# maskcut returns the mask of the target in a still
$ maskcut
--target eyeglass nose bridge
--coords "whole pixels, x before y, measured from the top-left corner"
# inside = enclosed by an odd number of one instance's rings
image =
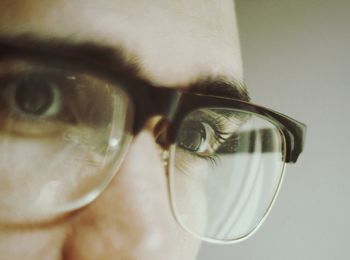
[[[133,134],[136,135],[143,129],[147,121],[152,117],[160,117],[156,125],[153,130],[154,135],[158,144],[159,144],[164,148],[168,148],[172,141],[169,135],[170,126],[173,122],[177,112],[178,107],[181,102],[182,92],[164,88],[154,88],[154,86],[151,90],[133,97],[135,105],[135,121],[134,125]]]

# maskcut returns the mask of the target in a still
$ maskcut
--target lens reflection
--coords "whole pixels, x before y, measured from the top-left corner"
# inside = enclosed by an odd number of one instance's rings
[[[177,218],[184,228],[198,236],[205,239],[228,242],[243,238],[251,234],[265,217],[275,197],[282,179],[284,164],[285,143],[279,129],[272,123],[266,119],[254,114],[232,109],[210,108],[193,111],[183,121],[177,139],[177,145],[173,146],[172,153],[170,175],[170,183],[172,204]]]

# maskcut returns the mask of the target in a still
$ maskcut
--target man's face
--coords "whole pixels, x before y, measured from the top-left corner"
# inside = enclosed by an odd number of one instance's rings
[[[25,35],[42,40],[54,39],[74,44],[87,42],[122,50],[125,57],[139,66],[141,78],[165,88],[173,88],[184,89],[197,80],[204,78],[224,77],[234,80],[242,80],[242,69],[234,9],[232,0],[216,1],[191,0],[187,1],[142,0],[138,1],[100,0],[54,0],[50,1],[34,0],[1,0],[0,5],[0,37],[12,37]],[[7,259],[190,259],[195,259],[199,246],[199,241],[190,234],[182,230],[173,217],[168,200],[167,181],[163,163],[160,154],[161,150],[155,141],[154,130],[159,118],[152,118],[145,126],[139,135],[135,137],[120,168],[110,184],[97,199],[87,206],[68,216],[47,223],[21,226],[0,224],[0,248],[1,256]]]

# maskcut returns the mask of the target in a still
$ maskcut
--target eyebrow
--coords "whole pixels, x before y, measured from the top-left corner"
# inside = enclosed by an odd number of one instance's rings
[[[111,47],[92,42],[74,42],[68,39],[59,39],[53,38],[47,39],[25,34],[17,36],[0,36],[0,57],[4,58],[8,57],[13,58],[29,58],[38,61],[43,60],[48,61],[54,57],[62,63],[69,61],[70,66],[78,66],[82,64],[86,67],[92,65],[95,69],[99,68],[99,70],[107,69],[112,71],[116,76],[132,78],[146,82],[150,85],[154,85],[141,76],[140,62],[138,58],[129,54],[127,58],[124,46],[115,46]],[[246,101],[251,101],[246,86],[240,81],[224,76],[208,76],[206,77],[201,77],[186,86],[185,91],[198,94],[215,96]],[[176,90],[179,86],[173,86]],[[180,89],[184,89],[182,85]]]

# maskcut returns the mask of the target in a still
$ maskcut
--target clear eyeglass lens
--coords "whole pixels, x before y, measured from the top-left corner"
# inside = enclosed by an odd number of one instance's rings
[[[130,141],[130,131],[133,114],[133,108],[128,97],[121,88],[103,80],[96,76],[80,73],[73,73],[55,68],[50,68],[18,60],[8,60],[0,62],[0,221],[19,221],[30,220],[75,209],[84,205],[94,199],[111,180]]]
[[[192,233],[204,239],[226,242],[230,242],[247,237],[257,228],[268,212],[275,197],[282,179],[284,166],[285,142],[278,128],[268,120],[254,114],[232,109],[222,108],[209,108],[194,111],[184,119],[179,131],[176,144],[172,147],[169,179],[170,185],[172,205],[177,219],[183,227]]]

